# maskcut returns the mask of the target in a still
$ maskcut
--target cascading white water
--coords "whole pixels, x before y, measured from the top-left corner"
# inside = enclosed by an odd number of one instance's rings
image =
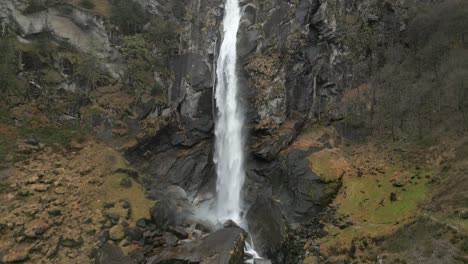
[[[227,220],[232,220],[239,224],[247,229],[247,225],[243,220],[241,215],[242,209],[242,204],[241,193],[245,178],[244,159],[244,139],[243,134],[244,114],[240,106],[238,95],[239,91],[236,68],[237,64],[237,36],[241,15],[239,4],[238,0],[225,0],[225,13],[223,21],[223,38],[218,57],[216,73],[217,81],[215,95],[217,114],[215,130],[215,154],[214,161],[216,165],[217,181],[217,203],[216,218],[218,223],[222,223]],[[246,253],[251,256],[246,263],[253,263],[255,258],[260,258],[253,246],[253,241],[246,242]]]
[[[240,20],[240,9],[238,0],[226,0],[225,5],[225,15],[223,21],[224,31],[222,44],[220,48],[216,71],[217,81],[215,95],[217,110],[217,117],[215,131],[215,156],[214,161],[216,165],[217,179],[217,218],[220,222],[231,219],[238,223],[242,222],[240,217],[242,204],[241,193],[245,177],[243,145],[244,147],[244,140],[242,135],[244,119],[243,113],[238,100],[238,83],[236,70],[237,58],[237,36]]]

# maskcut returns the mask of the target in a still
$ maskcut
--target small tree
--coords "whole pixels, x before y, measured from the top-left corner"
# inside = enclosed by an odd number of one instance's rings
[[[111,0],[112,8],[112,15],[111,19],[113,24],[117,25],[123,34],[128,35],[136,34],[141,33],[143,27],[148,21],[148,16],[144,9],[136,2],[132,0]]]
[[[145,38],[140,34],[129,36],[124,38],[124,43],[122,51],[127,61],[128,69],[126,76],[127,81],[132,84],[136,84],[143,88],[149,84],[152,80],[152,74],[153,68],[150,62],[150,55]]]
[[[84,62],[79,65],[77,69],[77,73],[82,84],[86,86],[88,92],[92,91],[95,87],[100,75],[100,60],[95,56],[88,56],[84,61]]]

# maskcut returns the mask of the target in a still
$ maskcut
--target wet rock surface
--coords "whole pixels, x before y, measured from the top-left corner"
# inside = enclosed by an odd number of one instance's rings
[[[246,215],[246,219],[250,230],[250,234],[255,242],[257,243],[256,249],[261,256],[274,257],[280,249],[286,238],[286,225],[281,206],[278,202],[270,198],[261,195],[250,208]]]
[[[246,232],[239,228],[225,228],[212,233],[198,241],[185,243],[174,247],[162,248],[155,251],[156,255],[154,257],[150,257],[147,262],[148,264],[169,263],[194,263],[213,264],[217,263],[222,264],[239,264],[243,263],[243,254],[245,239],[247,235]]]

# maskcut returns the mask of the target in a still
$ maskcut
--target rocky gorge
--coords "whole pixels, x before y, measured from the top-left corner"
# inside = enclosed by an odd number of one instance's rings
[[[468,16],[468,5],[463,1],[242,0],[237,47],[240,101],[246,117],[245,180],[242,196],[249,233],[231,221],[219,227],[205,220],[203,207],[214,203],[216,192],[214,147],[216,63],[222,39],[224,0],[12,0],[0,2],[1,41],[0,70],[1,109],[0,120],[0,263],[243,263],[245,244],[252,239],[258,254],[273,263],[464,263],[468,260],[467,211],[467,64],[466,24]]]

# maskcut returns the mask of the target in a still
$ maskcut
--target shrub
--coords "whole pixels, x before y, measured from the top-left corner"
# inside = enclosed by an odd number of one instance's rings
[[[32,135],[36,136],[39,142],[51,147],[58,146],[65,147],[65,148],[69,147],[71,142],[73,138],[79,139],[83,137],[84,133],[79,127],[74,125],[69,125],[71,126],[57,127],[53,126],[49,126],[37,128],[22,128],[21,133],[22,137],[27,137]]]
[[[129,35],[141,33],[143,27],[148,21],[148,16],[144,9],[137,3],[132,0],[111,0],[112,8],[112,15],[111,19],[112,23],[118,26],[121,31],[124,35]]]
[[[47,1],[45,0],[29,0],[26,7],[24,11],[25,14],[30,14],[39,12],[47,9]]]
[[[82,7],[86,9],[92,9],[96,6],[95,5],[91,0],[84,0],[82,1],[81,1],[79,5]]]
[[[153,78],[152,76],[153,68],[152,64],[150,62],[150,56],[149,52],[145,38],[140,34],[135,35],[124,38],[124,43],[122,51],[127,61],[128,67],[128,71],[126,75],[127,81],[132,84],[136,84],[140,86],[145,87],[152,82]]]
[[[168,21],[160,17],[155,17],[157,18],[152,19],[147,35],[150,42],[155,43],[156,46],[161,56],[161,60],[157,63],[166,62],[170,55],[174,54],[177,50],[177,44],[176,31],[173,25]]]
[[[0,50],[3,52],[0,52],[0,93],[5,96],[1,97],[0,101],[8,101],[9,97],[15,89],[16,83],[16,52],[15,39],[13,35],[8,35],[0,39]]]

